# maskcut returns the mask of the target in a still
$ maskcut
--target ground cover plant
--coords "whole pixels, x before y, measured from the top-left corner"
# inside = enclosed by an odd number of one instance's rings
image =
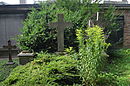
[[[68,85],[79,84],[81,83],[80,79],[81,80],[78,74],[78,69],[77,71],[76,65],[77,61],[72,57],[68,56],[49,55],[50,54],[39,53],[37,59],[36,59],[30,63],[27,63],[29,64],[23,66],[19,66],[13,70],[13,71],[10,75],[2,84],[4,86],[57,86]]]
[[[130,77],[129,79],[130,75],[129,76],[130,72],[130,49],[114,49],[116,50],[111,50],[111,53],[109,50],[109,53],[111,58],[109,58],[109,64],[106,68],[108,73],[109,72],[113,74],[113,75],[117,75],[119,77],[117,79],[120,81],[119,86],[129,86],[130,84]]]
[[[6,59],[1,59],[0,62],[0,82],[4,81],[9,75],[12,70],[17,66],[18,66],[18,59],[16,59],[13,61],[17,64],[11,65],[7,65],[5,64],[9,61]]]

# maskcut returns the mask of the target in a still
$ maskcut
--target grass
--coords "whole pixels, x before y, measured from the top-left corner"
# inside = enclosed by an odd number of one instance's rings
[[[117,57],[111,60],[113,61],[106,67],[108,72],[115,74],[113,75],[118,75],[118,77],[119,75],[118,80],[122,81],[120,82],[126,85],[119,85],[122,86],[130,86],[130,50],[127,50],[127,53],[126,50],[120,50],[122,51],[116,52],[116,54],[118,57]],[[119,54],[121,56],[123,57],[121,57],[118,56],[118,52]]]
[[[2,59],[4,60],[0,60],[0,82],[6,79],[9,75],[12,70],[17,66],[18,66],[18,59],[16,59],[12,60],[16,63],[13,65],[6,65],[6,64],[8,61],[8,59]]]

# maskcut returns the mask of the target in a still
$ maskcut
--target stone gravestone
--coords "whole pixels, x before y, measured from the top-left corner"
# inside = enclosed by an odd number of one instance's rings
[[[67,28],[72,27],[73,24],[69,22],[65,22],[64,19],[64,15],[62,14],[58,14],[58,22],[51,23],[50,22],[49,27],[53,28],[57,28],[57,34],[58,48],[58,52],[63,52],[64,50],[64,29]]]
[[[31,62],[34,58],[34,53],[30,53],[29,51],[23,51],[17,55],[19,58],[19,63],[20,65],[24,65],[28,63],[29,62]]]
[[[11,52],[12,48],[16,48],[15,44],[14,46],[11,45],[11,41],[9,39],[8,44],[9,45],[5,46],[2,47],[8,49],[9,59],[8,63],[6,64],[10,65],[15,63],[13,62]]]

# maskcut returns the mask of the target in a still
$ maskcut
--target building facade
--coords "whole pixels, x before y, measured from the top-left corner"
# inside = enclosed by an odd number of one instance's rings
[[[38,8],[37,7],[39,6],[35,4],[20,4],[18,5],[0,5],[0,58],[3,57],[8,57],[5,55],[9,55],[7,54],[8,50],[3,48],[3,46],[8,44],[8,40],[11,40],[12,44],[12,45],[16,45],[16,43],[15,38],[16,38],[19,33],[20,35],[20,30],[23,26],[23,22],[26,17],[28,12],[29,12],[32,7]],[[13,53],[15,57],[17,55],[18,47],[17,49],[13,49],[12,51],[12,55]]]

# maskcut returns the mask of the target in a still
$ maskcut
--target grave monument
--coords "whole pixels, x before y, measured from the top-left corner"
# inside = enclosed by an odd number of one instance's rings
[[[64,52],[64,29],[67,28],[74,26],[73,25],[73,24],[69,22],[65,22],[64,19],[64,15],[62,14],[58,14],[58,22],[51,23],[50,22],[49,27],[53,28],[57,28],[57,36],[58,48],[58,52]]]
[[[9,39],[8,44],[9,45],[5,46],[2,47],[8,49],[8,52],[9,60],[7,64],[10,65],[15,63],[13,62],[11,52],[12,48],[16,48],[16,46],[15,45],[11,45],[11,41]]]

